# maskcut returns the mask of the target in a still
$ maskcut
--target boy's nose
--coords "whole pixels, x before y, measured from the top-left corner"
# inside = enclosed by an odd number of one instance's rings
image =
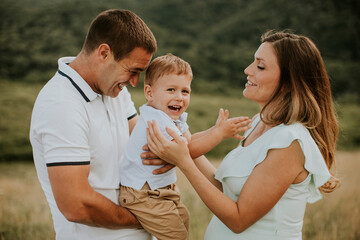
[[[177,94],[176,92],[176,98],[175,96],[176,100],[180,100],[179,101],[183,99],[183,98],[182,94],[178,92]]]

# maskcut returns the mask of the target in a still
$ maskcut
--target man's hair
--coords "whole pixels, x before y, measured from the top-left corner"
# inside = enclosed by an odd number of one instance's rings
[[[189,63],[178,57],[172,54],[168,53],[168,54],[155,58],[150,64],[146,71],[144,81],[145,85],[153,85],[156,81],[156,80],[165,75],[173,74],[180,75],[188,75],[191,80],[193,76],[193,75],[191,67]]]
[[[269,31],[262,36],[262,42],[271,44],[274,48],[280,70],[280,79],[279,84],[272,97],[262,110],[263,122],[273,125],[277,125],[282,123],[289,124],[296,122],[302,123],[309,131],[320,150],[325,160],[326,165],[330,170],[335,163],[335,155],[336,141],[338,134],[338,126],[332,100],[331,88],[330,83],[323,60],[319,51],[315,44],[307,37],[299,35],[286,31],[279,32]],[[337,185],[338,179],[332,178],[326,183],[320,189],[326,192],[332,192]]]
[[[95,50],[100,45],[104,43],[109,45],[116,61],[120,60],[127,56],[134,48],[139,47],[143,48],[146,51],[151,54],[155,53],[157,49],[156,39],[151,31],[143,21],[134,13],[128,10],[112,9],[113,10],[108,10],[101,13],[93,20],[90,26],[82,49],[88,54]]]

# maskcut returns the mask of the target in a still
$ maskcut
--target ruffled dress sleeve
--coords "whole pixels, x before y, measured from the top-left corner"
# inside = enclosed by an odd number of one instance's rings
[[[309,131],[300,123],[294,123],[296,124],[287,125],[281,124],[270,129],[248,146],[244,147],[241,144],[227,155],[215,173],[215,178],[222,182],[228,177],[248,177],[251,173],[255,166],[262,162],[266,158],[267,154],[270,149],[279,149],[288,147],[295,139],[299,142],[305,157],[305,162],[304,166],[311,176],[311,180],[309,184],[309,196],[307,200],[310,204],[322,198],[322,195],[318,189],[330,179],[330,174],[320,151],[315,142],[311,136]],[[252,124],[254,129],[261,117],[258,116]],[[247,134],[249,134],[253,129],[250,129]]]

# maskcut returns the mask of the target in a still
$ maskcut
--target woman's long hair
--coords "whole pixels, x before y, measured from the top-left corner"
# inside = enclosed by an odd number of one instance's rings
[[[338,134],[338,124],[333,105],[330,83],[320,52],[315,45],[309,38],[291,33],[285,32],[277,32],[269,31],[264,34],[261,39],[263,43],[266,42],[271,43],[275,50],[280,68],[280,79],[278,87],[269,101],[263,108],[261,114],[264,122],[271,125],[286,124],[291,124],[295,122],[300,122],[308,129],[320,150],[327,166],[333,177],[319,189],[325,192],[332,192],[338,184],[339,180],[334,177],[335,167],[335,155],[336,141]]]

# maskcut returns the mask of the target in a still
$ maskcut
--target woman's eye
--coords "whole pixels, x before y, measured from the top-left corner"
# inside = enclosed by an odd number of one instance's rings
[[[264,67],[260,66],[257,66],[258,69],[263,70],[264,70]]]

